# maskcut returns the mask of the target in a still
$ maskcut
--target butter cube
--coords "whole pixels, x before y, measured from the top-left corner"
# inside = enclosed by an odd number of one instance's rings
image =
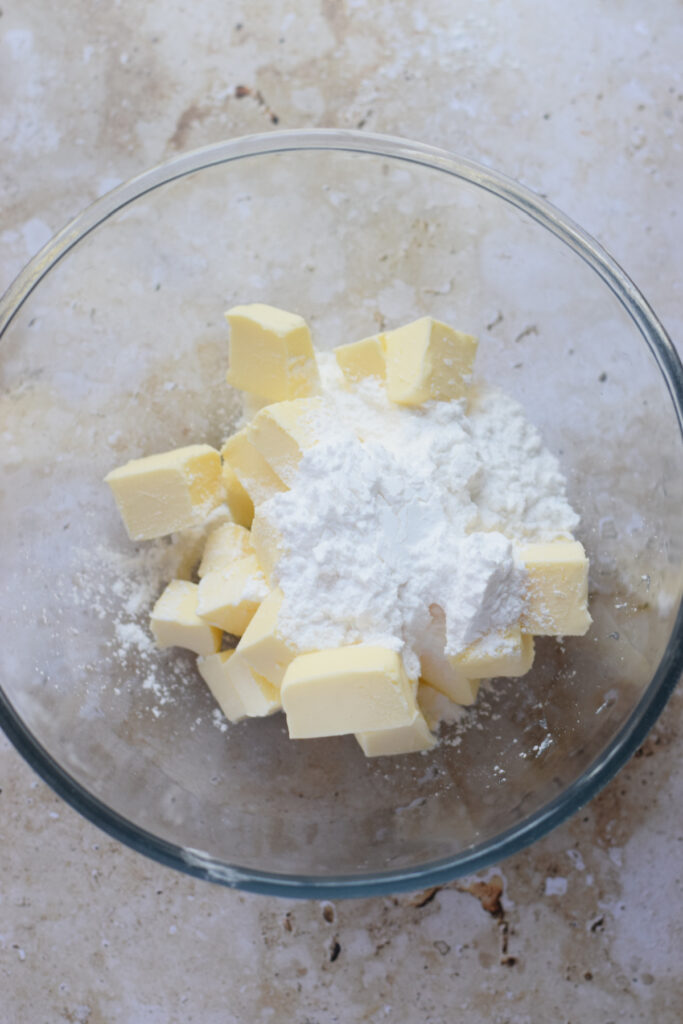
[[[337,346],[334,351],[337,362],[345,377],[349,383],[355,383],[364,378],[371,376],[384,380],[386,376],[386,365],[384,348],[382,336],[378,334],[353,343]]]
[[[208,572],[200,581],[198,589],[197,614],[207,622],[237,636],[241,636],[248,626],[260,604],[268,594],[268,587],[254,554],[238,560],[222,570]]]
[[[436,731],[442,720],[453,721],[463,713],[459,710],[460,706],[456,704],[438,690],[423,681],[420,681],[417,697],[418,706],[430,730]]]
[[[198,658],[197,665],[199,671],[226,717],[234,723],[246,717],[263,717],[282,709],[278,691],[265,680],[252,673],[246,665],[242,664],[233,649]]]
[[[225,441],[221,453],[225,463],[234,471],[241,485],[254,506],[266,500],[276,493],[287,490],[286,485],[273,470],[260,453],[249,441],[248,428],[243,428]]]
[[[389,756],[431,750],[436,744],[436,738],[432,733],[422,713],[418,709],[411,724],[396,728],[370,732],[356,733],[356,738],[366,757]]]
[[[480,684],[478,680],[469,679],[459,667],[449,658],[445,654],[439,655],[433,652],[425,652],[420,656],[421,670],[421,681],[425,682],[457,704],[467,706],[474,704],[476,700]]]
[[[209,534],[205,544],[202,558],[197,571],[197,575],[201,578],[208,573],[228,568],[235,562],[250,555],[254,555],[250,532],[243,527],[236,523],[229,522],[219,526]]]
[[[222,468],[222,478],[225,495],[225,501],[235,522],[246,528],[250,528],[254,513],[253,502],[241,484],[237,475],[228,463],[224,462]]]
[[[492,633],[476,641],[453,659],[454,665],[470,679],[479,679],[499,677],[519,677],[525,675],[532,667],[534,656],[534,642],[532,636],[522,633],[518,625],[505,630]]]
[[[556,541],[549,543],[539,543],[520,546],[517,553],[528,574],[525,610],[521,619],[521,627],[527,633],[538,635],[557,635],[578,636],[586,633],[592,621],[587,607],[589,562],[581,543],[577,541]]]
[[[432,399],[445,400],[463,398],[477,348],[477,339],[430,317],[423,317],[407,325],[384,334],[387,389],[388,397],[395,402],[408,405],[419,405]]]
[[[359,645],[302,654],[295,658],[288,667],[281,685],[281,698],[286,715],[290,738],[296,739],[369,732],[398,728],[411,725],[418,710],[413,685],[406,675],[399,653],[385,648]]]
[[[199,526],[191,527],[186,529],[174,536],[172,548],[173,558],[169,560],[169,572],[177,579],[190,580],[201,559],[208,536],[220,525],[233,522],[233,518],[226,503],[222,502],[213,509]]]
[[[247,428],[247,438],[266,461],[275,474],[288,486],[292,486],[297,476],[298,466],[304,450],[313,446],[317,440],[315,426],[315,420],[322,407],[322,400],[318,398],[305,398],[275,403],[264,408],[258,412]]]
[[[246,629],[237,647],[240,656],[254,672],[263,677],[275,687],[279,688],[288,666],[299,652],[295,646],[282,632],[278,624],[278,618],[284,595],[279,589],[275,589],[263,600]]]
[[[271,580],[273,576],[273,571],[284,551],[284,543],[280,531],[270,517],[264,515],[262,511],[256,511],[252,525],[251,538],[254,552],[267,578]]]
[[[223,498],[220,457],[218,452],[208,445],[194,445],[134,460],[106,474],[105,481],[110,487],[131,540],[145,540],[159,537],[199,524]]]
[[[197,615],[198,586],[188,581],[173,580],[165,589],[157,601],[152,611],[150,625],[158,646],[162,648],[177,646],[189,649],[200,655],[208,655],[218,651],[221,643],[221,630],[208,623]]]
[[[230,325],[230,368],[227,374],[228,384],[274,402],[313,395],[319,390],[320,381],[309,329],[303,317],[263,304],[258,303],[233,307],[225,315]]]

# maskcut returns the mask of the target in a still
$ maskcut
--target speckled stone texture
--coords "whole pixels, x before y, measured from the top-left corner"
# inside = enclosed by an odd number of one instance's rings
[[[683,23],[678,2],[538,4],[525,0],[434,0],[372,4],[354,0],[184,4],[176,0],[46,3],[36,0],[4,0],[0,25],[0,290],[63,222],[116,183],[186,148],[272,127],[359,127],[422,139],[495,166],[543,193],[599,238],[638,282],[674,336],[681,338],[683,233],[680,224]],[[222,890],[159,867],[104,836],[79,817],[39,782],[4,739],[0,741],[0,1022],[107,1024],[224,1024],[286,1020],[302,1024],[395,1021],[517,1024],[637,1021],[679,1024],[683,1002],[680,950],[683,940],[681,879],[683,758],[681,699],[677,694],[637,756],[590,806],[546,839],[484,875],[420,894],[339,904],[293,903]]]

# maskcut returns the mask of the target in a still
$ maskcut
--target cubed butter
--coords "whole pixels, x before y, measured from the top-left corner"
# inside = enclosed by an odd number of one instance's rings
[[[378,334],[358,341],[336,347],[334,353],[338,364],[348,382],[355,383],[367,377],[373,376],[384,380],[386,375],[386,365],[384,348],[382,336]]]
[[[451,721],[458,715],[458,706],[438,690],[423,681],[420,681],[417,696],[418,706],[430,730],[436,731],[442,720]]]
[[[555,635],[576,636],[585,634],[593,621],[587,609],[589,561],[581,543],[577,541],[555,541],[548,543],[539,543],[520,546],[516,553],[528,573],[525,610],[521,619],[521,627],[527,633],[537,635]]]
[[[253,502],[240,482],[236,473],[228,463],[224,462],[222,468],[222,477],[225,500],[234,521],[248,529],[251,525],[254,513]]]
[[[132,540],[145,540],[159,537],[200,524],[209,513],[223,498],[220,457],[218,452],[208,445],[199,444],[131,461],[109,473],[104,479],[111,489],[128,534]]]
[[[323,401],[319,398],[305,398],[271,404],[258,412],[247,428],[247,438],[265,460],[276,475],[288,486],[292,486],[297,476],[298,466],[304,451],[316,444],[316,416],[321,410]]]
[[[236,523],[226,523],[219,526],[210,533],[206,541],[202,558],[197,573],[200,578],[211,572],[226,569],[238,560],[254,554],[249,531]]]
[[[413,686],[407,677],[399,653],[382,647],[358,645],[298,655],[288,667],[281,685],[281,698],[286,715],[290,738],[296,739],[369,732],[405,727],[412,723],[418,710]]]
[[[278,691],[265,680],[254,674],[239,658],[234,650],[226,650],[204,657],[198,658],[197,665],[199,671],[224,714],[232,722],[237,722],[246,717],[261,717],[269,715],[281,709],[281,704]]]
[[[213,509],[199,526],[191,527],[184,530],[176,535],[171,549],[173,556],[169,561],[169,571],[176,579],[191,580],[201,558],[208,536],[220,525],[233,522],[233,517],[227,505],[224,501]]]
[[[197,614],[207,622],[237,636],[241,636],[248,626],[260,604],[268,594],[268,588],[264,576],[254,555],[250,555],[234,562],[228,567],[221,570],[208,572],[200,581],[198,589]]]
[[[519,677],[525,675],[532,667],[534,656],[534,642],[532,636],[521,632],[519,625],[507,629],[492,633],[476,641],[453,659],[454,665],[470,679],[479,679],[499,677]]]
[[[221,451],[224,462],[234,471],[239,481],[254,507],[277,493],[287,489],[286,485],[273,470],[260,453],[249,441],[248,428],[243,428],[226,440]]]
[[[208,623],[197,614],[198,586],[188,581],[173,580],[165,589],[157,601],[152,611],[150,625],[158,646],[162,648],[177,646],[189,649],[200,655],[209,655],[215,653],[220,647],[222,635],[220,629]]]
[[[240,655],[253,671],[279,689],[286,669],[299,652],[292,642],[284,635],[279,626],[278,619],[284,595],[278,588],[268,594],[255,613],[239,642],[237,649]]]
[[[284,551],[284,542],[281,534],[271,517],[266,515],[259,509],[254,516],[251,533],[251,539],[254,552],[267,578],[271,580],[273,575],[273,571]]]
[[[419,405],[432,399],[445,400],[462,398],[465,393],[477,348],[477,339],[430,317],[424,317],[383,335],[385,350],[387,394],[392,401],[408,405]]]
[[[233,307],[225,315],[230,325],[230,366],[227,376],[228,384],[274,402],[313,395],[319,390],[320,380],[309,329],[303,317],[267,305],[258,303]]]
[[[418,710],[410,724],[396,728],[369,732],[356,733],[356,738],[366,757],[389,756],[431,750],[436,744],[436,737],[432,734],[422,713]]]
[[[468,706],[474,704],[476,700],[480,684],[478,680],[467,678],[462,670],[457,667],[450,658],[443,654],[439,655],[434,652],[425,652],[420,656],[421,668],[421,680],[427,683],[455,703],[461,705]]]

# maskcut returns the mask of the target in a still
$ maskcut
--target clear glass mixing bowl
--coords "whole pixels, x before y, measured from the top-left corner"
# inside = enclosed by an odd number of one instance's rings
[[[682,368],[671,344],[637,289],[598,245],[548,204],[499,174],[428,146],[351,131],[279,132],[230,141],[184,155],[125,184],[89,207],[30,263],[0,303],[2,458],[0,722],[21,753],[59,794],[107,832],[157,860],[206,879],[260,892],[294,896],[356,896],[433,885],[499,860],[544,834],[591,798],[637,748],[678,680],[682,664],[680,509],[683,503]],[[540,641],[533,673],[520,680],[496,681],[432,754],[366,761],[353,738],[291,743],[278,716],[220,730],[190,654],[149,650],[145,616],[170,563],[188,555],[165,540],[137,548],[128,542],[102,477],[125,459],[195,441],[219,444],[236,420],[240,403],[224,382],[227,355],[225,307],[259,300],[300,312],[311,324],[317,346],[327,348],[428,313],[480,336],[479,368],[487,378],[518,398],[562,462],[590,558],[593,627],[584,638]]]

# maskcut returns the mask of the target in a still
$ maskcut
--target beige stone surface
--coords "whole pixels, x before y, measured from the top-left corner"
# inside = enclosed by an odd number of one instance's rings
[[[676,338],[683,327],[681,206],[683,91],[683,25],[676,0],[648,6],[627,0],[620,3],[434,0],[372,4],[354,0],[182,3],[177,0],[47,3],[35,0],[3,0],[0,24],[0,290],[63,222],[116,183],[182,150],[227,137],[277,127],[340,126],[388,132],[439,144],[496,167],[542,192],[599,238],[635,278]],[[681,876],[683,755],[681,696],[674,698],[641,751],[593,803],[546,839],[477,879],[465,879],[434,893],[326,905],[273,900],[224,890],[163,869],[105,836],[79,817],[34,776],[4,739],[0,744],[0,1023],[220,1024],[285,1020],[302,1024],[397,1021],[534,1024],[539,1021],[678,1023],[683,997],[679,950],[683,941]]]

